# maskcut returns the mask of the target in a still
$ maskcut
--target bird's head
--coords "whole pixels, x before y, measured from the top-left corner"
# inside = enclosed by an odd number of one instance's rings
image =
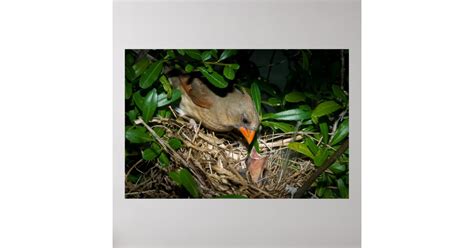
[[[237,129],[242,133],[249,145],[252,142],[259,126],[259,116],[256,110],[254,103],[249,95],[245,92],[236,89],[234,93],[236,96],[228,100],[235,102],[231,105],[236,106],[227,109],[228,113],[234,119],[233,123],[237,123],[233,127]]]

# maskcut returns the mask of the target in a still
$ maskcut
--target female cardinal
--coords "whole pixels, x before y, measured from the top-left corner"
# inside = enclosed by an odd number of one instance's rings
[[[216,89],[213,90],[198,78],[191,78],[188,74],[170,78],[174,87],[180,90],[182,94],[179,108],[182,113],[200,121],[206,127],[212,130],[220,132],[230,131],[236,129],[241,132],[249,144],[252,142],[259,125],[259,118],[254,104],[250,96],[246,93],[234,88],[230,91],[220,92]]]

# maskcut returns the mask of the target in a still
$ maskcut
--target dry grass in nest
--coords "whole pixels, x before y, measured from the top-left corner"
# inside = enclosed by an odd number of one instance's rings
[[[213,198],[231,194],[241,195],[250,198],[290,198],[297,188],[301,187],[315,169],[314,165],[310,159],[286,148],[289,142],[301,140],[306,135],[311,134],[306,132],[290,133],[275,133],[265,134],[258,138],[262,156],[268,156],[263,175],[259,181],[255,183],[251,179],[246,169],[246,159],[248,155],[248,149],[242,142],[240,137],[232,133],[222,134],[216,134],[187,119],[180,118],[154,118],[149,125],[140,120],[135,121],[140,125],[144,125],[170,156],[171,160],[170,166],[162,168],[157,161],[155,165],[148,165],[146,171],[140,171],[141,175],[136,183],[126,182],[126,198],[180,198],[186,195],[183,188],[178,187],[168,176],[168,172],[180,168],[187,168],[193,175],[200,189],[200,195],[204,198]],[[183,146],[175,152],[165,140],[154,133],[153,127],[159,127],[165,129],[167,134],[162,137],[177,137],[183,142]],[[134,169],[147,162],[140,160],[127,170],[127,175]]]

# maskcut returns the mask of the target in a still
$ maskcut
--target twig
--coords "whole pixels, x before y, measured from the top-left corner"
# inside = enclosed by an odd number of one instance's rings
[[[225,143],[223,141],[216,138],[211,138],[201,133],[198,133],[198,136],[210,144],[217,146],[217,144],[221,144]]]
[[[172,107],[170,106],[168,106],[170,110],[173,114],[176,120],[178,117],[176,113]]]
[[[343,120],[343,118],[347,112],[347,109],[340,113],[340,114],[336,120],[332,128],[331,133],[331,139],[330,137],[329,142],[332,141],[332,140],[337,129],[338,125],[341,120]]]
[[[268,148],[270,149],[271,148],[285,146],[291,142],[298,141],[303,139],[303,137],[302,135],[298,135],[294,138],[289,138],[272,142],[268,143],[267,143],[262,140],[263,145]]]
[[[205,64],[209,64],[223,66],[227,66],[232,64],[229,64],[217,62],[206,61],[206,62],[203,63]]]
[[[142,159],[141,159],[134,164],[132,166],[128,171],[125,176],[125,181],[127,181],[127,179],[132,170],[139,164],[144,160]]]
[[[201,125],[201,121],[200,120],[198,127],[193,131],[195,131],[195,135],[193,137],[192,142],[195,142],[195,140],[200,130]]]
[[[156,134],[154,130],[145,123],[141,117],[134,122],[137,124],[141,124],[145,126],[145,127],[152,135],[167,153],[172,155],[172,157],[178,160],[182,165],[186,165],[193,173],[203,186],[207,185],[203,179],[197,172],[194,167],[196,167],[193,163],[188,162],[183,158],[175,151],[165,142]]]
[[[282,169],[279,178],[277,182],[277,185],[279,185],[284,174],[285,174],[289,161],[290,150],[286,150],[285,158],[285,162],[282,165]],[[294,142],[295,141],[297,136],[297,132],[301,124],[301,121],[298,121],[295,127],[295,133],[293,134],[290,142]]]
[[[319,134],[316,132],[300,131],[296,132],[292,131],[293,132],[279,133],[275,134],[275,133],[264,135],[263,135],[259,138],[264,139],[273,140],[277,140],[283,137],[289,136],[293,137],[294,134],[301,135],[306,135],[306,136],[314,134]]]
[[[295,195],[294,198],[301,198],[305,192],[309,189],[316,179],[317,178],[327,169],[346,151],[349,146],[349,141],[347,138],[344,143],[340,146],[332,156],[324,162],[322,166],[312,173],[311,175],[305,182],[298,190]]]
[[[321,144],[324,137],[321,137],[318,141],[317,146],[319,146]]]
[[[256,67],[258,68],[267,67],[271,67],[279,65],[284,63],[288,60],[286,59],[282,59],[284,60],[281,60],[278,62],[271,64],[264,65],[258,66]]]
[[[273,67],[273,65],[268,67],[267,78],[266,76],[267,82],[269,82],[269,78],[271,73],[271,71]],[[274,57],[276,52],[276,50],[273,50],[270,60],[269,64],[271,65],[273,62]]]
[[[152,193],[158,191],[155,189],[151,189],[153,190],[148,190],[139,192],[135,192],[125,193],[126,196],[136,195],[145,194]]]

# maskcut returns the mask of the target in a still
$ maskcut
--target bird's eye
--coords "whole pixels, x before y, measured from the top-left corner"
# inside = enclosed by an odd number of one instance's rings
[[[244,124],[249,124],[249,123],[248,119],[244,117],[242,120]]]

